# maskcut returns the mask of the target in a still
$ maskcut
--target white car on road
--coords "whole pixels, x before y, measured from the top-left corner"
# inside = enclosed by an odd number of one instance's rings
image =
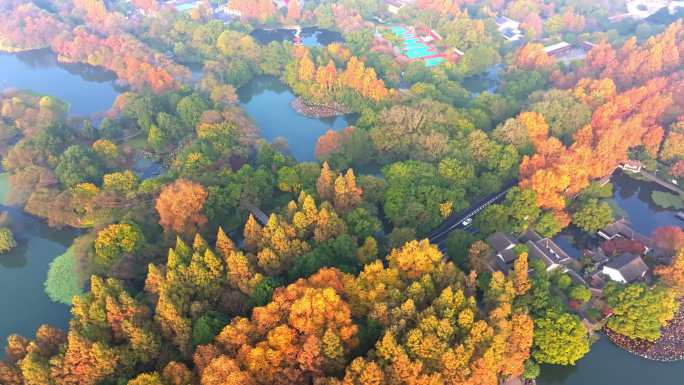
[[[464,226],[462,227],[467,227],[472,224],[472,220],[473,221],[471,217],[466,218],[461,224]]]

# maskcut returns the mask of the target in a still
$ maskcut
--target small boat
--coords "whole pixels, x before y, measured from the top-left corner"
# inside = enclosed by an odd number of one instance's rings
[[[675,215],[681,220],[684,220],[684,212],[680,212]]]

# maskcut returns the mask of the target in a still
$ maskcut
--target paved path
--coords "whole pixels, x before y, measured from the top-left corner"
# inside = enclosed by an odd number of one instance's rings
[[[683,196],[684,196],[684,190],[678,186],[665,180],[658,176],[642,169],[640,173],[646,178],[653,182],[658,184],[662,186]]]
[[[509,190],[518,184],[518,179],[506,183],[500,191],[484,198],[478,202],[472,205],[467,209],[454,214],[449,217],[438,227],[431,232],[427,236],[431,243],[436,244],[440,244],[445,241],[450,233],[454,230],[460,228],[464,228],[463,221],[476,215],[489,205],[501,201]]]

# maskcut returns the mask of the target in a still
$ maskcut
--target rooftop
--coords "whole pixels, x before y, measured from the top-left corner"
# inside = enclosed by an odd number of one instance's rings
[[[544,51],[548,54],[553,52],[571,47],[572,46],[568,43],[563,41],[561,42],[544,47]]]
[[[566,261],[572,258],[569,255],[553,241],[547,238],[541,240],[536,242],[536,244],[543,248],[553,258],[559,262]]]
[[[547,269],[552,267],[558,265],[558,261],[553,258],[540,247],[536,242],[529,241],[525,244],[528,246],[529,256],[532,259],[538,259],[542,261],[546,265]]]
[[[528,228],[525,233],[521,236],[521,240],[524,242],[531,241],[535,242],[539,241],[543,239],[544,238],[533,229],[532,228]]]
[[[496,19],[496,24],[500,26],[506,24],[510,23],[519,25],[520,23],[505,16],[497,16]]]
[[[651,239],[639,233],[630,227],[626,218],[621,218],[608,225],[603,229],[598,232],[601,236],[607,239],[611,239],[620,236],[633,240],[637,240],[641,242],[647,246],[652,249],[653,243]]]
[[[492,246],[497,253],[500,253],[505,250],[513,248],[515,246],[516,242],[515,238],[511,235],[499,231],[494,233],[487,238],[487,242]]]
[[[619,271],[627,282],[631,282],[640,278],[648,271],[648,267],[641,258],[640,256],[630,253],[624,253],[619,256],[609,261],[605,266]]]
[[[510,263],[514,262],[517,258],[518,256],[516,252],[513,248],[505,250],[504,250],[500,252],[501,259],[506,263]]]

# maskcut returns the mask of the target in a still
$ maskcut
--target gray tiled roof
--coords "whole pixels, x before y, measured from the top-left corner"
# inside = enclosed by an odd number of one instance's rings
[[[487,243],[498,253],[510,248],[516,244],[516,241],[514,237],[508,234],[501,232],[496,232],[487,238]]]
[[[640,278],[648,271],[648,267],[641,258],[640,256],[629,253],[624,253],[619,256],[609,261],[606,266],[619,271],[627,282],[632,282]]]

